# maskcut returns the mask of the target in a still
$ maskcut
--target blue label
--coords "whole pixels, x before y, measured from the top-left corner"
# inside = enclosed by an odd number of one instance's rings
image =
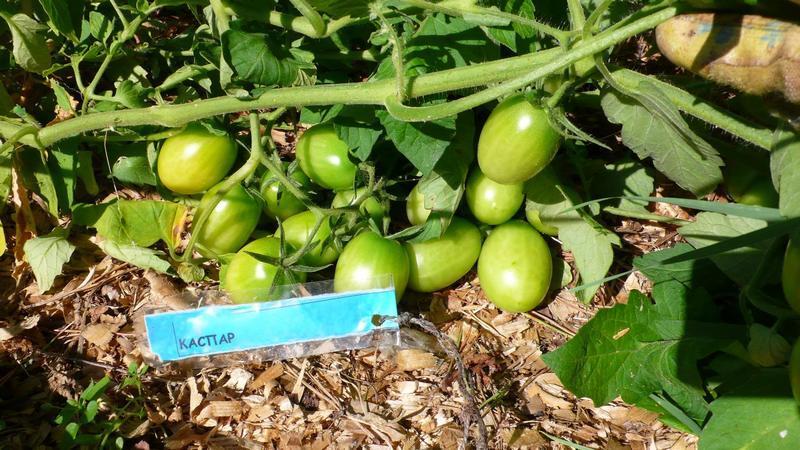
[[[194,357],[267,347],[279,345],[366,334],[374,330],[398,329],[397,323],[391,319],[377,326],[372,319],[376,316],[398,316],[394,289],[382,290],[330,294],[271,302],[218,306],[210,306],[194,309],[146,315],[144,319],[151,351],[162,361],[171,361]]]

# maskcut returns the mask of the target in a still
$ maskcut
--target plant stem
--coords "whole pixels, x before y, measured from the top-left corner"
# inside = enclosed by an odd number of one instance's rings
[[[318,33],[309,21],[304,17],[298,17],[275,11],[271,11],[267,20],[271,25],[276,26],[308,36],[316,39],[329,37],[330,35],[343,28],[352,25],[364,22],[368,18],[355,18],[348,16],[329,21],[326,25],[324,33]]]
[[[317,11],[305,0],[289,0],[292,4],[309,23],[313,29],[315,34],[321,36],[326,34],[326,23]]]

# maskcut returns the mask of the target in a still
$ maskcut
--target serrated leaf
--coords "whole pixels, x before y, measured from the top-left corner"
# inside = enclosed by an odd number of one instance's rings
[[[455,135],[455,117],[449,117],[429,122],[403,122],[396,119],[383,109],[376,113],[389,138],[403,155],[424,175],[429,174],[442,156]]]
[[[770,168],[773,181],[779,193],[779,207],[781,214],[787,217],[793,217],[800,216],[800,136],[792,130],[782,129],[776,132],[773,147],[770,158]]]
[[[109,240],[98,240],[96,243],[105,254],[121,261],[126,262],[143,269],[151,269],[161,273],[170,274],[173,272],[170,263],[162,258],[166,256],[163,252],[148,248],[131,245],[123,245],[115,243]]]
[[[298,79],[301,68],[307,68],[309,64],[296,60],[280,43],[275,41],[269,36],[265,34],[251,33],[235,29],[229,29],[222,36],[222,47],[225,60],[233,69],[236,75],[241,79],[262,86],[287,86],[293,84]]]
[[[138,185],[147,185],[154,186],[157,184],[156,177],[152,170],[147,156],[140,155],[138,156],[125,156],[123,155],[115,162],[112,168],[112,176],[124,183],[128,183]]]
[[[725,391],[721,397],[711,403],[711,417],[700,436],[699,446],[704,450],[739,450],[750,449],[795,450],[800,442],[800,412],[789,387],[789,373],[784,367],[777,369],[761,369],[737,373],[736,385]]]
[[[700,137],[695,134],[690,139],[678,132],[663,118],[655,115],[635,100],[625,97],[614,91],[606,91],[602,97],[601,104],[610,122],[622,125],[622,141],[641,158],[652,158],[656,168],[683,188],[699,196],[709,193],[723,180],[720,168],[723,164],[722,160],[713,148]],[[671,108],[672,119],[682,121],[680,114],[671,103],[659,101],[659,105],[664,108]],[[650,85],[647,94],[660,99],[661,92]]]
[[[99,235],[120,245],[146,247],[152,245],[161,240],[173,247],[179,232],[182,228],[187,211],[185,206],[171,202],[151,200],[116,200],[98,205],[79,205],[75,207],[73,214],[73,220],[77,224],[97,229]]]
[[[341,17],[349,15],[353,17],[359,17],[369,15],[369,2],[362,0],[309,0],[309,4],[318,10],[334,17]]]
[[[11,15],[4,13],[0,13],[0,16],[5,20],[9,27],[12,35],[13,47],[12,51],[14,58],[18,65],[27,71],[32,72],[40,73],[51,66],[51,58],[43,32],[48,28],[32,18],[22,13]]]
[[[362,161],[365,161],[370,155],[374,146],[384,131],[377,122],[375,114],[375,108],[370,106],[352,105],[346,105],[332,121],[335,131],[340,138],[347,143],[352,154]]]
[[[146,90],[140,83],[136,83],[130,80],[124,80],[119,85],[115,93],[114,98],[117,102],[128,108],[134,109],[135,108],[142,108],[146,106],[145,100]]]
[[[694,222],[679,228],[680,234],[691,244],[696,248],[701,248],[716,244],[727,239],[767,227],[767,223],[760,220],[731,216],[708,212],[700,212]],[[741,270],[745,267],[752,266],[755,261],[759,261],[770,244],[772,240],[767,240],[733,250],[711,257],[712,261],[729,277],[741,285],[745,285],[754,274],[754,270]]]
[[[300,112],[300,122],[304,124],[313,125],[329,121],[334,118],[344,109],[345,105],[337,104],[338,105],[324,106],[311,106],[303,107]]]
[[[580,202],[576,193],[563,184],[550,166],[526,183],[526,211],[535,210],[544,226],[556,228],[563,247],[573,253],[578,271],[584,284],[604,279],[613,261],[613,246],[621,244],[618,236],[605,228],[588,215],[575,210],[564,211]],[[584,302],[590,301],[601,285],[597,285],[577,291],[576,295]]]
[[[25,242],[23,248],[25,255],[25,261],[30,265],[36,279],[39,290],[43,293],[47,291],[51,288],[56,277],[61,274],[63,266],[71,257],[76,247],[67,240],[68,234],[68,230],[61,228],[55,228],[51,233],[31,239]]]
[[[89,32],[93,37],[102,43],[105,43],[112,34],[113,34],[116,22],[116,19],[112,17],[110,20],[104,15],[96,11],[91,11],[89,14]]]
[[[613,197],[632,196],[647,197],[654,191],[654,178],[648,174],[646,168],[638,162],[630,161],[622,161],[615,163],[605,164],[602,170],[595,174],[592,179],[592,194],[596,197]],[[636,212],[649,212],[646,208],[647,201],[622,198],[610,204],[624,210]]]

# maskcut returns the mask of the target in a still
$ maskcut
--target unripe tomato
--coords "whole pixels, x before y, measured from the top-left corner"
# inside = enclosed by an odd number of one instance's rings
[[[236,159],[237,154],[236,143],[229,137],[214,134],[199,125],[190,125],[183,131],[165,140],[158,155],[157,168],[159,178],[164,186],[173,192],[186,195],[200,193],[210,188],[222,180],[232,167]]]
[[[782,273],[782,280],[783,290],[788,303],[794,310],[800,313],[800,242],[795,236],[789,243],[784,257]]]
[[[315,183],[327,189],[340,190],[352,189],[357,171],[357,167],[349,158],[349,150],[347,144],[340,139],[331,125],[322,124],[314,126],[305,131],[297,141],[296,150],[296,158],[303,172]]]
[[[426,222],[432,210],[425,208],[424,201],[424,195],[419,189],[419,183],[411,191],[406,202],[406,212],[410,225],[421,225]]]
[[[261,204],[240,183],[233,187],[222,197],[206,220],[197,238],[196,243],[217,255],[235,252],[244,245],[257,226],[261,213]],[[219,184],[208,191],[203,197],[194,217],[198,219],[206,208],[205,206],[219,189]]]
[[[486,224],[495,225],[508,221],[519,209],[524,199],[523,183],[509,184],[501,184],[494,181],[483,174],[480,169],[476,167],[472,171],[466,182],[466,198],[469,209],[478,220]]]
[[[485,175],[496,182],[506,184],[521,183],[533,177],[551,162],[559,146],[560,135],[549,123],[546,111],[533,105],[521,96],[514,96],[502,102],[493,110],[483,127],[480,135],[477,154],[479,167]]]
[[[758,160],[741,158],[743,160],[733,160],[729,161],[724,174],[725,187],[730,195],[737,203],[769,207],[778,207],[779,197],[772,184],[767,165]]]
[[[339,255],[335,246],[330,242],[324,245],[322,244],[328,239],[331,234],[330,219],[326,218],[322,222],[319,228],[313,238],[313,242],[317,243],[315,247],[303,256],[300,260],[301,264],[312,266],[323,266],[331,263],[335,261]],[[298,250],[302,248],[310,238],[317,220],[316,217],[312,211],[304,211],[285,220],[282,224],[285,241],[292,247]],[[274,235],[279,238],[280,229]]]
[[[501,309],[510,312],[527,312],[539,305],[548,292],[552,274],[552,262],[549,248],[539,233],[528,224],[518,220],[514,220],[495,228],[486,239],[478,260],[478,274],[481,285],[488,299]]]
[[[269,217],[284,220],[305,210],[305,205],[296,197],[285,189],[279,181],[275,179],[272,173],[268,172],[263,175],[260,189],[264,202],[264,213]],[[309,178],[300,170],[296,170],[288,174],[290,178],[298,182],[302,190],[307,191],[311,184]]]
[[[800,404],[800,338],[795,344],[790,357],[789,367],[790,377],[790,381],[793,395],[797,403]]]
[[[481,248],[481,233],[475,225],[464,219],[454,216],[449,226],[441,237],[422,242],[408,242],[404,244],[409,260],[410,269],[408,287],[416,292],[433,292],[449,286],[467,273],[474,265],[478,258]]]
[[[368,214],[376,223],[381,224],[386,213],[384,206],[374,196],[370,196],[360,204],[359,211],[363,214]],[[337,192],[332,201],[331,208],[342,208],[350,205],[358,198],[368,193],[368,187],[362,187],[355,190],[346,190]]]
[[[403,247],[399,242],[385,238],[372,231],[363,231],[351,240],[345,247],[340,257],[336,267],[334,279],[334,291],[339,292],[376,288],[376,282],[381,282],[385,276],[392,275],[397,300],[402,297],[409,279],[409,267],[408,258]]]
[[[242,248],[232,259],[224,273],[222,287],[230,296],[233,303],[245,303],[274,300],[279,298],[282,291],[279,287],[294,283],[280,268],[272,264],[260,261],[248,253],[277,258],[280,254],[280,240],[273,237],[264,237],[251,242]],[[305,281],[307,275],[303,272],[293,272],[296,284]],[[273,283],[277,286],[272,289]]]

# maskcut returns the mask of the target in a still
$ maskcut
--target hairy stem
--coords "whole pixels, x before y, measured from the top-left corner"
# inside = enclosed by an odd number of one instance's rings
[[[292,4],[309,23],[316,35],[325,35],[326,31],[326,23],[317,11],[305,0],[289,0]]]

